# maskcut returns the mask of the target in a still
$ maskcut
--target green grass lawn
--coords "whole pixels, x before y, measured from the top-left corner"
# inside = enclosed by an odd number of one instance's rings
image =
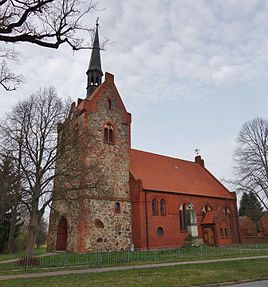
[[[237,262],[229,262],[202,264],[194,264],[187,266],[180,266],[146,269],[138,270],[118,271],[94,274],[74,275],[28,279],[20,279],[0,281],[0,286],[4,286],[29,287],[33,286],[38,287],[46,286],[53,287],[68,286],[85,287],[92,286],[96,287],[125,286],[141,287],[145,286],[164,287],[179,287],[196,285],[217,283],[255,279],[266,278],[268,277],[268,260],[249,260]]]
[[[6,253],[8,254],[0,254],[0,262],[3,261],[13,259],[17,259],[23,257],[25,253],[25,251],[21,251],[13,254]],[[43,247],[34,249],[34,255],[41,255],[45,253],[46,253],[46,247]]]
[[[124,265],[142,264],[151,263],[170,262],[211,259],[214,258],[222,258],[239,257],[261,255],[268,255],[268,249],[257,249],[249,248],[245,249],[239,248],[214,248],[206,247],[202,247],[182,248],[166,250],[135,252],[104,252],[83,254],[65,253],[60,253],[40,258],[40,264],[27,267],[18,265],[18,262],[0,264],[0,275],[6,274],[36,272],[41,272],[58,268],[80,268],[113,266]]]

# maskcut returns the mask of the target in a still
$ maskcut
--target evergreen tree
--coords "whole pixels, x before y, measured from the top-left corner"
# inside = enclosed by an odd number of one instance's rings
[[[21,226],[19,222],[18,201],[16,197],[16,193],[17,179],[16,174],[12,160],[10,156],[4,155],[2,161],[0,164],[0,217],[0,253],[7,246],[10,241],[12,241],[12,252],[14,252],[14,240]]]
[[[240,202],[239,211],[239,216],[246,216],[247,208],[249,204],[249,197],[247,193],[245,192],[243,192]]]
[[[7,244],[9,237],[11,221],[11,214],[10,212],[8,213],[2,214],[0,218],[0,254],[4,250]]]
[[[239,213],[240,216],[247,216],[255,223],[258,228],[259,226],[259,221],[263,213],[263,208],[255,194],[253,192],[249,192],[249,193],[244,192],[243,194],[240,202]]]

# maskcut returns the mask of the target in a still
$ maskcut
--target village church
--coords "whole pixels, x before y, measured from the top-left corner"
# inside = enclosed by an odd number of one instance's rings
[[[201,156],[197,155],[193,162],[134,149],[131,146],[131,115],[126,109],[114,82],[114,75],[105,72],[104,80],[101,63],[98,29],[97,23],[94,42],[87,74],[87,96],[72,104],[68,118],[58,128],[58,160],[56,164],[56,172],[65,171],[55,182],[49,225],[48,250],[63,250],[79,252],[114,250],[170,248],[182,246],[187,238],[196,238],[209,246],[220,246],[240,243],[236,194],[227,190],[206,168]]]

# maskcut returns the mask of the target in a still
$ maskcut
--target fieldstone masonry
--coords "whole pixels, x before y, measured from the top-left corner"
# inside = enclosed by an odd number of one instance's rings
[[[130,248],[132,243],[131,224],[131,207],[129,186],[130,152],[130,133],[131,115],[127,112],[117,91],[111,74],[106,73],[105,82],[88,98],[79,101],[77,106],[73,105],[69,117],[59,130],[59,147],[65,145],[60,141],[66,138],[66,132],[73,142],[67,141],[66,145],[73,148],[68,151],[63,147],[65,154],[57,163],[56,170],[73,167],[72,176],[61,177],[55,184],[54,196],[56,200],[53,201],[49,226],[48,250],[52,251],[56,249],[58,227],[60,219],[64,217],[67,222],[67,251],[81,252],[105,250],[124,250]],[[114,143],[105,143],[103,137],[104,127],[107,123],[113,126],[114,132]],[[66,185],[70,188],[75,185],[76,189],[65,191]],[[58,190],[66,196],[57,196]],[[115,209],[116,203],[120,208],[119,212]],[[69,202],[70,197],[76,199]]]

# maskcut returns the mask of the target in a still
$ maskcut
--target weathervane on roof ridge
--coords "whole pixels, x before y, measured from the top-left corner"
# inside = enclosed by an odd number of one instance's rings
[[[198,156],[200,154],[200,150],[201,149],[197,148],[195,150],[196,155]]]

